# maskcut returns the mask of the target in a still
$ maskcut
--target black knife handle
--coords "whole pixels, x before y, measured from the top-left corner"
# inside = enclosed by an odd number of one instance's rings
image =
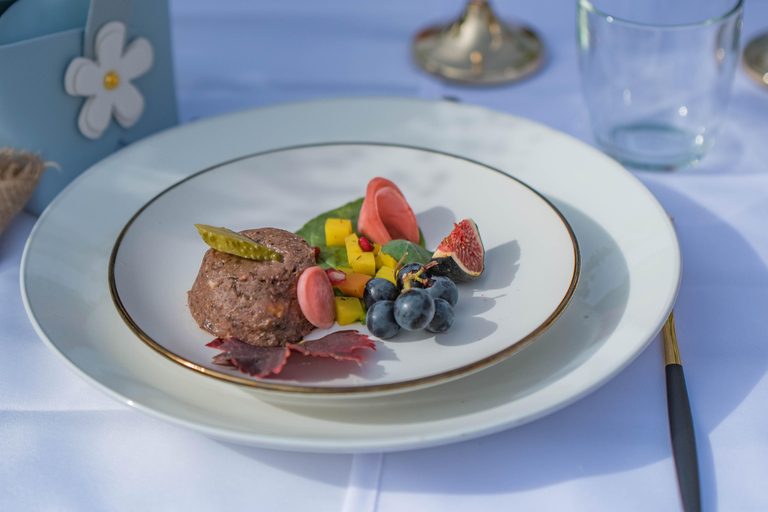
[[[666,369],[667,395],[669,422],[672,446],[683,505],[683,511],[688,512],[701,512],[700,488],[698,462],[694,429],[685,380],[682,366],[678,364],[667,364]]]

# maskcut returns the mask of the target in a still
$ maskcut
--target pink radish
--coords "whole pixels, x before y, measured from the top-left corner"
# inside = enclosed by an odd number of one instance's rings
[[[391,239],[400,239],[409,240],[414,243],[419,243],[419,232],[417,222],[414,214],[404,197],[399,192],[394,189],[386,187],[377,191],[375,198],[378,215],[381,221],[388,233]]]
[[[418,244],[419,238],[419,233],[415,215],[405,199],[402,193],[394,183],[383,178],[375,177],[369,182],[357,225],[359,232],[378,244],[383,245],[393,239],[406,239]]]
[[[319,328],[327,329],[333,326],[335,319],[335,309],[333,289],[329,278],[324,270],[318,266],[313,266],[303,271],[298,280],[297,289],[298,301],[303,314],[311,324]]]

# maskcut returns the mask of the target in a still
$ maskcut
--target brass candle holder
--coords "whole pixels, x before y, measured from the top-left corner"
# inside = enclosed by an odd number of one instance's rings
[[[768,32],[751,40],[744,49],[742,62],[745,70],[749,76],[762,85],[768,87]]]
[[[413,43],[413,57],[419,66],[428,72],[443,79],[467,85],[497,85],[522,79],[537,71],[544,61],[544,48],[538,35],[528,27],[517,25],[505,24],[496,17],[486,0],[470,0],[458,20],[451,23],[427,28],[416,34]]]

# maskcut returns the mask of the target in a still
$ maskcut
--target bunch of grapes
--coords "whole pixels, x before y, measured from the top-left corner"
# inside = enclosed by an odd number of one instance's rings
[[[410,263],[403,266],[397,273],[397,285],[385,279],[379,278],[370,279],[366,285],[363,296],[367,308],[366,325],[370,333],[385,340],[396,335],[402,328],[411,331],[423,329],[431,333],[441,333],[449,330],[454,321],[454,307],[458,300],[458,290],[454,282],[443,276],[429,277],[429,268],[418,263]]]

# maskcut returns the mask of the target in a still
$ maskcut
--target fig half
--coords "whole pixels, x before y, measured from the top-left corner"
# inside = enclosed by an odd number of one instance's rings
[[[431,276],[444,276],[456,283],[469,281],[481,275],[484,269],[484,247],[476,225],[472,219],[466,219],[455,225],[454,229],[440,244],[432,256],[432,262],[435,262],[429,271]]]

